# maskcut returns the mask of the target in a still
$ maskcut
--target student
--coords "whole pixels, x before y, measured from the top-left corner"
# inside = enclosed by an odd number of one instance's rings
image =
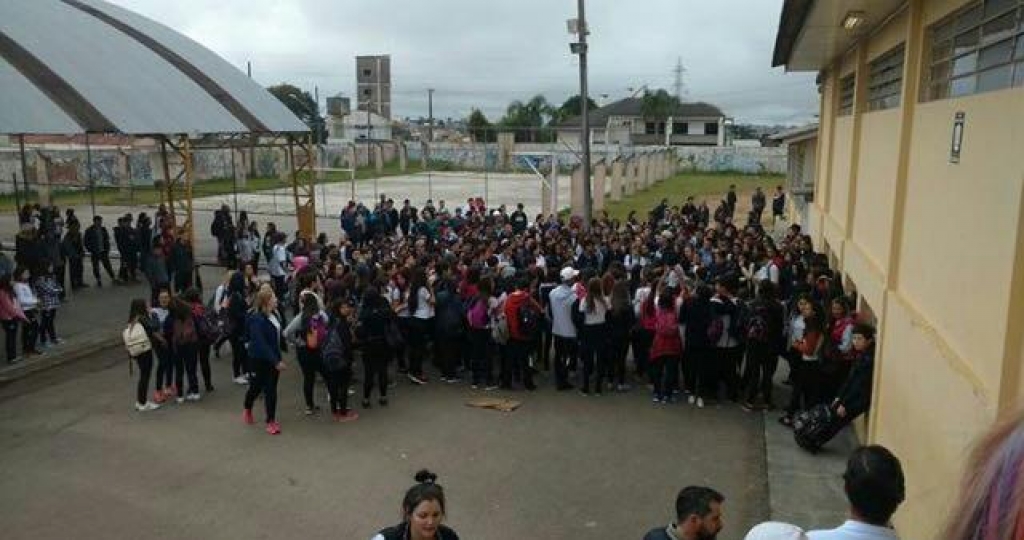
[[[108,231],[103,225],[101,216],[94,216],[92,225],[84,232],[84,247],[90,254],[92,264],[93,274],[96,281],[97,287],[102,287],[101,274],[100,269],[101,265],[106,271],[110,278],[111,282],[116,284],[120,281],[116,278],[109,259],[110,246],[110,239]]]
[[[56,336],[55,321],[57,310],[61,303],[61,297],[63,290],[55,279],[52,271],[47,270],[35,279],[34,288],[38,295],[41,318],[39,337],[40,348],[46,348],[64,342]]]
[[[832,404],[833,408],[845,424],[851,422],[870,408],[873,381],[875,328],[866,324],[855,324],[852,329],[852,345],[855,355],[852,366],[846,379],[840,387]]]
[[[206,393],[214,391],[212,383],[212,372],[210,362],[211,347],[222,335],[214,315],[208,312],[201,300],[201,293],[199,289],[193,287],[186,290],[182,298],[188,303],[198,331],[197,356],[199,371],[203,380]]]
[[[569,365],[574,363],[577,352],[577,333],[571,313],[572,307],[577,298],[574,288],[574,283],[580,272],[568,265],[560,271],[561,283],[549,294],[549,309],[552,322],[552,334],[554,335],[556,388],[563,391],[574,388],[568,381],[568,371]]]
[[[355,333],[363,348],[363,363],[364,367],[362,408],[367,409],[371,407],[371,398],[373,387],[377,385],[379,396],[378,402],[382,406],[388,406],[388,379],[387,364],[392,352],[388,345],[386,336],[390,325],[394,324],[394,314],[387,302],[375,287],[369,287],[365,291]]]
[[[501,387],[510,389],[514,378],[520,379],[528,391],[536,390],[533,378],[533,372],[529,364],[529,355],[543,323],[541,305],[529,294],[530,282],[528,277],[522,276],[516,281],[516,290],[508,296],[504,306],[505,316],[509,326],[509,336],[508,349],[510,362],[508,366],[503,366],[501,377]]]
[[[199,339],[198,325],[192,312],[191,305],[183,298],[175,298],[170,305],[170,315],[164,324],[165,336],[170,344],[172,354],[175,386],[177,390],[176,401],[182,404],[185,400],[196,401],[200,399],[197,370]],[[187,391],[185,385],[187,375]]]
[[[576,316],[582,319],[582,324],[578,325],[579,333],[579,353],[582,367],[580,392],[584,395],[590,395],[590,380],[597,366],[603,367],[605,362],[603,358],[607,353],[607,334],[606,317],[609,307],[608,299],[604,296],[601,279],[594,277],[587,282],[586,297],[579,300],[577,308],[582,315]],[[600,374],[596,378],[595,393],[599,397],[602,393]]]
[[[348,407],[348,391],[352,376],[353,352],[353,341],[351,321],[354,315],[354,304],[347,299],[336,299],[332,305],[328,335],[324,345],[322,355],[324,368],[327,378],[327,385],[330,401],[330,407],[334,420],[338,422],[348,422],[358,419],[359,415]]]
[[[471,388],[476,389],[481,386],[490,389],[494,388],[492,358],[490,353],[491,339],[491,325],[489,309],[493,288],[493,281],[489,278],[483,278],[477,285],[477,293],[469,298],[467,312],[467,322],[469,330],[470,352],[472,375]]]
[[[808,540],[899,540],[891,524],[891,517],[905,498],[905,482],[901,463],[888,449],[877,445],[859,447],[848,459],[846,470],[843,475],[845,493],[849,502],[849,518],[842,526],[829,530],[808,531]],[[942,536],[948,540],[952,540],[955,536]],[[996,538],[972,536],[968,538]]]
[[[314,403],[314,386],[318,372],[326,383],[328,377],[323,368],[322,350],[328,335],[328,316],[320,309],[318,297],[313,294],[302,295],[301,309],[284,330],[284,337],[296,344],[296,355],[302,371],[303,381],[303,394],[306,407],[305,412],[307,416],[315,414],[321,408]]]
[[[652,402],[665,404],[674,400],[673,393],[678,383],[679,362],[683,352],[683,345],[681,340],[675,295],[671,294],[671,290],[662,286],[660,293],[656,299],[655,331],[650,356],[650,380],[653,386],[653,393]]]
[[[28,282],[28,274],[25,268],[19,268],[14,271],[13,292],[24,315],[24,321],[22,325],[22,344],[23,356],[27,357],[41,354],[37,347],[37,341],[39,330],[39,298]]]
[[[774,226],[778,220],[785,220],[785,215],[784,215],[786,203],[786,196],[781,185],[778,185],[773,196],[772,203],[772,208],[773,218],[772,225]]]
[[[414,268],[411,275],[407,305],[411,316],[409,320],[410,330],[408,337],[409,361],[408,379],[415,384],[422,385],[428,382],[423,370],[423,360],[429,346],[427,339],[433,332],[435,313],[435,301],[433,289],[428,283],[426,273],[422,268]]]
[[[708,333],[712,318],[711,300],[713,295],[711,287],[705,284],[698,284],[694,293],[681,304],[679,322],[684,326],[685,344],[683,363],[683,376],[689,403],[703,409],[706,400],[717,394],[716,360]]]
[[[248,295],[247,284],[242,273],[237,271],[232,273],[228,283],[227,299],[222,302],[221,309],[224,330],[232,347],[232,370],[235,384],[242,385],[249,384],[251,377],[254,373],[254,369],[249,360],[248,352],[245,346],[245,336],[247,316],[249,308],[247,300]]]
[[[280,341],[281,331],[280,323],[274,314],[278,301],[276,296],[270,288],[263,288],[257,293],[252,312],[246,319],[246,332],[249,354],[252,366],[255,371],[255,378],[249,386],[244,401],[243,421],[250,425],[254,423],[252,408],[256,398],[263,393],[266,413],[266,433],[273,435],[280,434],[281,428],[276,419],[277,387],[280,372],[287,368],[282,358]]]
[[[725,497],[710,487],[689,486],[682,489],[677,496],[675,505],[676,519],[666,527],[657,527],[651,530],[644,536],[642,540],[705,540],[714,539],[723,528],[722,509]]]
[[[152,342],[157,362],[153,402],[162,403],[167,399],[177,396],[178,390],[173,384],[173,362],[171,346],[164,331],[164,326],[170,315],[171,296],[168,290],[164,289],[159,292],[157,298],[157,304],[150,309],[150,320],[153,327],[158,329],[162,338]]]
[[[636,318],[629,297],[629,283],[624,279],[617,279],[612,287],[610,301],[610,308],[607,315],[609,330],[609,351],[607,357],[610,361],[607,370],[598,370],[598,386],[600,387],[602,377],[606,376],[615,386],[616,391],[624,392],[630,389],[625,379],[626,369],[626,360],[630,345],[630,331],[636,323]]]
[[[772,398],[773,379],[776,369],[783,339],[784,313],[782,305],[776,298],[776,285],[770,281],[762,280],[757,285],[757,297],[749,308],[749,317],[744,329],[744,336],[746,343],[746,361],[744,375],[744,391],[742,407],[747,413],[759,408],[774,409]],[[763,401],[758,401],[759,396]]]
[[[19,324],[27,324],[27,319],[14,292],[11,282],[11,274],[0,277],[0,322],[3,326],[5,334],[6,360],[10,365],[21,360],[17,353],[17,333]]]
[[[437,475],[427,470],[421,470],[415,474],[416,484],[407,491],[402,503],[402,523],[382,530],[370,540],[459,540],[456,532],[442,523],[446,514],[445,495],[442,486],[436,483]]]
[[[149,384],[152,373],[153,363],[153,343],[164,339],[158,327],[153,324],[149,314],[149,308],[145,299],[134,299],[130,305],[129,320],[123,334],[126,345],[132,358],[137,364],[139,368],[139,379],[137,385],[135,409],[140,412],[146,412],[158,409],[160,405],[154,401],[147,399]]]

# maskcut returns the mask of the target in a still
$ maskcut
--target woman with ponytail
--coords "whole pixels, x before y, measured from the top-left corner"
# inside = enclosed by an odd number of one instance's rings
[[[444,492],[442,486],[436,483],[437,475],[425,469],[416,473],[415,478],[416,483],[406,493],[402,503],[402,523],[382,530],[370,540],[458,540],[458,536],[454,530],[442,524],[446,514]]]

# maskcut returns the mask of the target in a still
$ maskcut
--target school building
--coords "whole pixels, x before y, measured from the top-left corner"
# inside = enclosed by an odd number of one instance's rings
[[[1024,394],[1024,133],[1024,0],[785,0],[772,64],[794,71],[817,71],[820,91],[820,123],[814,158],[814,194],[804,218],[819,251],[826,251],[847,285],[857,288],[862,308],[875,315],[879,328],[873,409],[860,431],[865,441],[885,445],[902,458],[908,482],[907,500],[895,520],[903,538],[933,538],[948,513],[971,443],[998,418],[1021,408]]]

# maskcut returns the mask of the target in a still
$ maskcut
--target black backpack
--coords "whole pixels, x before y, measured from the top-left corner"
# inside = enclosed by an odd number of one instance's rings
[[[341,371],[349,366],[349,357],[345,344],[345,340],[341,334],[342,330],[342,325],[336,324],[330,327],[327,335],[326,342],[322,348],[322,361],[324,366],[327,371],[332,372]]]

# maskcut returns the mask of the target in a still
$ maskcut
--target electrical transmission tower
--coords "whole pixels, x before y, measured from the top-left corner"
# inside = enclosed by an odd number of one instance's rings
[[[675,93],[675,97],[681,101],[683,100],[684,92],[683,75],[685,71],[681,58],[682,57],[678,57],[676,66],[673,71],[675,76],[675,82],[674,87]]]

